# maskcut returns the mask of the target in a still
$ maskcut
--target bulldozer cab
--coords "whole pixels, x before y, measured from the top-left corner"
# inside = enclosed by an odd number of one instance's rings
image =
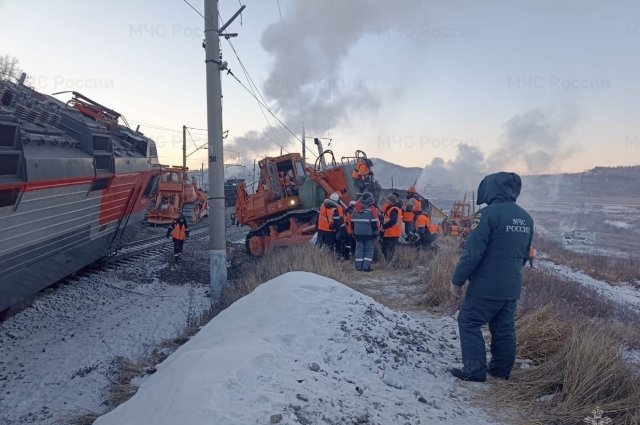
[[[303,183],[305,176],[304,164],[299,154],[288,154],[274,158],[266,158],[259,162],[260,172],[260,183],[259,190],[263,192],[271,192],[270,200],[275,200],[299,195],[298,194],[298,187]]]

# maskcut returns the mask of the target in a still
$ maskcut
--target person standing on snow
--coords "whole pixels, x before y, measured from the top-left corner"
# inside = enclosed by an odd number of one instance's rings
[[[351,224],[352,228],[352,232],[356,241],[355,260],[355,266],[357,271],[363,271],[367,272],[371,271],[371,265],[373,261],[374,248],[375,240],[380,228],[380,222],[378,212],[373,205],[374,200],[373,195],[369,192],[364,192],[360,198],[356,203],[352,213]]]
[[[168,238],[172,238],[174,247],[174,260],[176,263],[179,262],[180,256],[182,253],[185,239],[189,236],[189,232],[187,223],[185,217],[181,215],[178,219],[173,221],[170,227],[168,228],[166,236]]]
[[[495,378],[508,379],[515,361],[516,350],[515,317],[516,304],[520,296],[522,283],[522,268],[527,263],[532,242],[534,222],[530,215],[515,202],[521,191],[521,179],[516,173],[501,172],[485,176],[478,188],[477,205],[488,204],[475,215],[462,252],[452,276],[451,291],[458,298],[462,296],[464,286],[468,279],[469,283],[458,317],[463,368],[451,368],[450,373],[457,378],[466,381],[485,382],[487,372]],[[485,343],[480,329],[487,322],[491,335],[491,360],[487,369]]]

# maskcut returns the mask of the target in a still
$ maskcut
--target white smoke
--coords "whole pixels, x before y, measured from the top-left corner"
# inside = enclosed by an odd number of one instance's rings
[[[356,0],[347,2],[339,0],[308,0],[294,2],[282,22],[273,24],[266,29],[262,38],[262,46],[273,58],[271,71],[265,83],[265,93],[268,98],[276,102],[276,106],[287,122],[303,122],[311,132],[323,132],[348,119],[353,110],[375,110],[380,104],[364,83],[357,84],[345,83],[346,79],[342,78],[343,65],[353,46],[365,35],[379,28],[385,22],[385,16],[399,8],[389,2]]]
[[[550,110],[535,109],[513,116],[503,126],[504,130],[499,147],[487,155],[477,146],[459,145],[456,158],[446,161],[438,157],[425,167],[418,180],[416,187],[420,193],[430,193],[436,188],[442,188],[451,193],[462,193],[474,190],[485,175],[500,171],[511,171],[523,174],[540,174],[557,170],[565,159],[569,158],[574,150],[568,147],[568,137],[579,121],[579,113],[575,107],[562,110],[548,109]]]
[[[397,0],[393,2],[386,0],[304,0],[292,2],[290,8],[284,11],[283,19],[267,27],[262,35],[261,45],[272,58],[271,68],[263,87],[266,100],[287,126],[294,129],[300,128],[303,122],[310,135],[321,136],[328,130],[347,122],[356,114],[369,114],[377,111],[381,103],[367,82],[365,70],[354,78],[345,76],[345,63],[355,45],[367,35],[377,35],[395,29],[410,26],[418,27],[420,22],[426,19],[427,5],[422,0]],[[237,147],[247,146],[250,154],[254,155],[273,148],[271,138],[262,136],[269,131],[252,131],[232,142]],[[288,142],[281,135],[273,135],[282,145]],[[380,61],[385,60],[381,54]]]
[[[576,108],[568,108],[561,110],[550,110],[534,109],[510,118],[504,125],[504,134],[501,147],[490,155],[488,161],[492,170],[505,167],[515,168],[524,173],[531,174],[538,174],[551,171],[572,153],[571,149],[566,148],[566,137],[575,127],[580,117]]]

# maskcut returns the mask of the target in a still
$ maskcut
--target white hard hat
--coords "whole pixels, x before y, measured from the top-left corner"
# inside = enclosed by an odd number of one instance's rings
[[[333,201],[338,202],[340,198],[340,196],[338,192],[334,192],[330,195],[330,199]]]
[[[352,200],[349,202],[349,205],[355,205],[356,203],[356,201]]]

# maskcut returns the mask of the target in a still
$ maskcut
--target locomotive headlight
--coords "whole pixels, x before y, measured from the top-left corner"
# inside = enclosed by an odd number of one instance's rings
[[[296,203],[294,199],[290,200],[290,204],[292,205],[296,205],[294,204]]]

